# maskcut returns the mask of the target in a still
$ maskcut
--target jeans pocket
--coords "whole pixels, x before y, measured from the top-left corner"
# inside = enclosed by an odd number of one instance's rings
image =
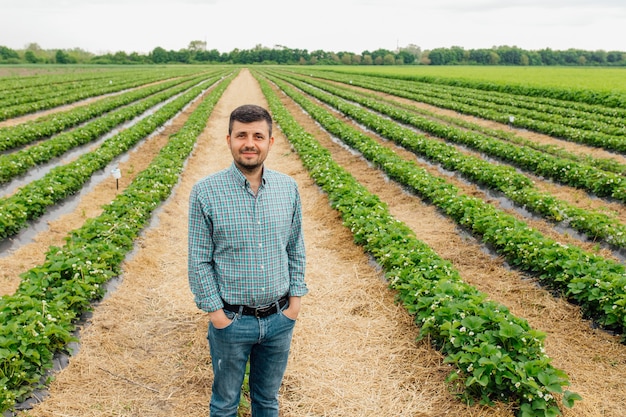
[[[295,323],[297,320],[298,319],[294,319],[288,316],[284,313],[284,310],[281,310],[280,312],[280,316],[281,315],[288,320]]]
[[[226,326],[222,327],[216,327],[211,321],[211,326],[216,330],[222,330],[230,328],[237,318],[237,313],[226,310],[223,311],[226,316],[230,321]]]

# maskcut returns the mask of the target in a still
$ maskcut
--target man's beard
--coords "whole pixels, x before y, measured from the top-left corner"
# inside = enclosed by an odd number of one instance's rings
[[[256,149],[242,149],[240,153],[241,158],[240,158],[238,162],[241,167],[246,169],[252,171],[261,166],[262,166],[262,161],[259,161],[258,157],[259,153]],[[253,161],[243,157],[243,152],[254,152],[257,157],[257,159]]]

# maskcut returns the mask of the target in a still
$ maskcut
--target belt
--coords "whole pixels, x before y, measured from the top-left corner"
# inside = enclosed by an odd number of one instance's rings
[[[256,307],[252,307],[243,305],[232,305],[222,300],[224,305],[223,309],[233,312],[238,313],[241,309],[242,315],[249,315],[254,316],[258,318],[263,318],[271,315],[281,311],[284,306],[288,304],[288,297],[289,296],[285,295],[276,302],[265,306]]]

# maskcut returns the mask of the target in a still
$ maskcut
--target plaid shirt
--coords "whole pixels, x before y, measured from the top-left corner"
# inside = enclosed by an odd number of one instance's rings
[[[296,182],[289,176],[264,168],[262,181],[256,196],[249,187],[249,182],[234,163],[230,167],[209,176],[195,184],[190,194],[188,272],[189,284],[198,308],[208,312],[223,308],[223,300],[230,304],[241,304],[251,306],[262,306],[276,301],[287,292],[292,296],[302,296],[308,292],[304,279],[305,271],[305,251],[302,230],[301,202]]]

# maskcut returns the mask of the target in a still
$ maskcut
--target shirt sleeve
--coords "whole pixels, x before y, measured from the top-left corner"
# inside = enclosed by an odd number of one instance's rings
[[[223,305],[214,271],[213,262],[214,246],[212,236],[212,225],[210,217],[205,212],[203,203],[198,186],[194,186],[190,194],[188,228],[188,281],[197,307],[206,312],[211,312],[220,309]]]
[[[304,240],[302,228],[302,212],[301,201],[297,185],[294,181],[295,194],[294,211],[290,238],[287,247],[287,252],[289,264],[290,284],[289,294],[292,296],[302,296],[309,293],[305,281],[305,273],[306,261]]]

